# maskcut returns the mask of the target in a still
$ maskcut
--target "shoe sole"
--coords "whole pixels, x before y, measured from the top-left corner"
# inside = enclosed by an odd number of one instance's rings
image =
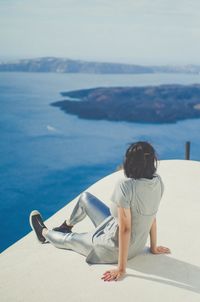
[[[72,233],[72,231],[68,231],[68,230],[65,231],[57,230],[54,228],[51,230],[65,234]]]
[[[41,216],[40,212],[36,211],[38,210],[33,210],[30,214],[29,218],[29,222],[31,227],[34,232],[37,239],[42,245],[43,243],[44,245],[45,241],[43,242],[40,240],[39,239],[35,230],[32,224],[32,217],[36,215],[40,215]]]

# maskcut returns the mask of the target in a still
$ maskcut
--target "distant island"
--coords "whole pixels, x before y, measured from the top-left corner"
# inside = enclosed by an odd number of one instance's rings
[[[97,120],[122,121],[148,123],[172,123],[181,120],[200,117],[200,85],[162,85],[158,86],[132,87],[115,87],[86,89],[60,93],[67,99],[51,103],[52,106],[56,106],[67,113],[76,115],[80,118]]]
[[[130,64],[115,63],[97,62],[91,62],[80,60],[74,60],[65,58],[47,57],[42,58],[24,59],[13,61],[4,61],[0,62],[0,72],[43,72],[66,73],[79,73],[102,74],[134,74],[157,73],[177,73],[200,74],[200,65],[169,66],[145,66]]]

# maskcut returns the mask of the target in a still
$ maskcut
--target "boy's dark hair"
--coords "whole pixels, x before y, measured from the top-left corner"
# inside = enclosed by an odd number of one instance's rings
[[[128,178],[132,178],[136,179],[143,178],[152,179],[157,168],[157,157],[155,151],[153,147],[150,143],[141,141],[140,141],[130,145],[125,154],[125,157],[123,165],[124,169],[124,173]]]

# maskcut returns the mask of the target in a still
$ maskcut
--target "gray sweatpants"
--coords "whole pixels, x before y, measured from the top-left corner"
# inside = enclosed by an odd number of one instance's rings
[[[74,225],[82,220],[87,216],[90,218],[96,228],[105,218],[111,215],[109,208],[101,201],[89,192],[83,192],[80,196],[78,201],[73,210],[69,220],[69,224]],[[44,237],[57,248],[68,249],[72,250],[85,256],[87,256],[92,248],[93,243],[92,242],[92,235],[94,231],[90,232],[80,233],[67,233],[67,234],[51,230],[50,229]]]

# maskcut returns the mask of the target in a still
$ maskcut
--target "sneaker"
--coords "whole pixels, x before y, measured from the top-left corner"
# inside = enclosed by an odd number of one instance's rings
[[[34,230],[38,240],[42,243],[45,243],[46,239],[45,238],[42,234],[42,230],[47,227],[44,225],[46,224],[44,224],[40,213],[36,210],[35,210],[31,212],[29,219],[30,224],[32,229]]]
[[[73,226],[71,226],[67,225],[66,221],[65,221],[58,227],[52,229],[55,231],[65,233],[71,233],[72,231],[71,230]]]

